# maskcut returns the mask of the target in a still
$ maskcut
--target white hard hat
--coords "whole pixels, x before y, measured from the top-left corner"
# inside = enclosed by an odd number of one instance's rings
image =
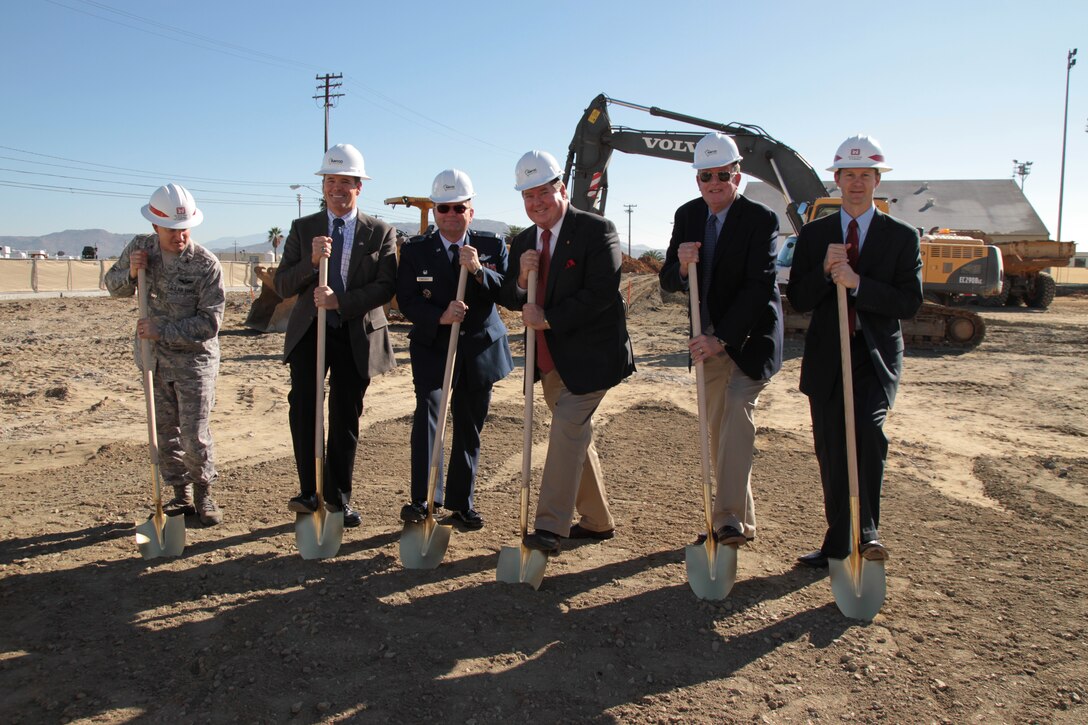
[[[433,181],[430,200],[436,203],[454,203],[466,201],[475,196],[473,185],[468,175],[463,171],[456,169],[446,169],[438,174]]]
[[[845,140],[837,149],[833,163],[827,170],[834,171],[845,168],[872,168],[884,173],[892,169],[886,164],[881,146],[875,138],[865,135],[854,135]]]
[[[372,178],[366,175],[363,155],[351,144],[338,144],[328,149],[324,156],[321,168],[315,175],[341,175],[355,177],[365,180]]]
[[[743,159],[736,145],[732,138],[719,132],[711,132],[698,141],[695,148],[693,168],[699,170],[730,165]]]
[[[520,192],[551,182],[560,177],[563,172],[555,157],[545,151],[532,150],[526,153],[519,159],[515,172],[515,189]]]
[[[149,204],[142,207],[141,212],[146,219],[159,226],[171,229],[187,229],[199,225],[203,220],[203,214],[196,206],[195,200],[189,191],[178,184],[171,183],[160,187],[152,194]]]

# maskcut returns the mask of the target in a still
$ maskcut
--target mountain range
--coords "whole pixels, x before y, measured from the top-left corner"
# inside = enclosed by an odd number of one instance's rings
[[[130,233],[114,233],[101,229],[64,230],[40,236],[0,236],[0,245],[9,247],[13,250],[28,251],[44,250],[51,256],[61,253],[67,256],[79,256],[85,246],[97,247],[99,258],[117,257],[132,238],[143,231]],[[224,237],[205,241],[197,237],[197,241],[212,252],[221,253],[243,252],[254,253],[270,253],[272,248],[266,231],[235,237]],[[471,225],[472,229],[506,235],[510,227],[505,222],[477,218]],[[418,231],[418,226],[413,224],[395,224],[396,229],[406,234],[415,235]]]
[[[99,259],[117,257],[136,233],[114,233],[101,229],[85,229],[56,232],[40,236],[0,236],[0,245],[7,246],[13,250],[28,251],[45,250],[51,257],[61,252],[65,255],[78,257],[85,246],[96,246]],[[234,252],[256,254],[271,253],[272,249],[266,231],[235,237],[223,237],[207,241],[196,239],[212,252],[229,254]],[[505,236],[509,231],[509,225],[503,222],[485,219],[474,219],[471,228],[475,230],[490,232]],[[417,225],[400,223],[395,225],[398,230],[406,234],[413,235],[419,231]],[[637,257],[653,248],[636,244],[632,248],[633,256]],[[626,244],[621,244],[622,250],[626,253]]]

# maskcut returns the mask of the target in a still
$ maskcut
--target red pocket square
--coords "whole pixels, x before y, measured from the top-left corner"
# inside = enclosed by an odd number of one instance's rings
[[[571,269],[575,267],[576,265],[575,261],[572,259],[568,259],[565,265],[564,269]]]

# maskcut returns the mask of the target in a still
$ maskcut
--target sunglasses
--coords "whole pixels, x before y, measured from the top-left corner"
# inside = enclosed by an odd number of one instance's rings
[[[718,181],[725,182],[730,180],[734,172],[726,170],[727,171],[721,171],[715,172],[703,171],[697,177],[704,183],[710,182],[712,178],[716,176]]]
[[[463,204],[452,205],[446,204],[438,204],[435,208],[438,213],[444,214],[448,213],[452,210],[455,214],[464,214],[468,207]]]

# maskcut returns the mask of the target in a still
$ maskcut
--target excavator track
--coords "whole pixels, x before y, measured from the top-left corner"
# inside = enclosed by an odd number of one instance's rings
[[[970,349],[981,343],[985,335],[985,322],[981,316],[966,309],[925,302],[913,319],[902,321],[905,344],[910,349]],[[783,305],[786,322],[786,336],[803,337],[809,323],[810,315],[796,312],[789,304],[788,300],[783,296]]]

